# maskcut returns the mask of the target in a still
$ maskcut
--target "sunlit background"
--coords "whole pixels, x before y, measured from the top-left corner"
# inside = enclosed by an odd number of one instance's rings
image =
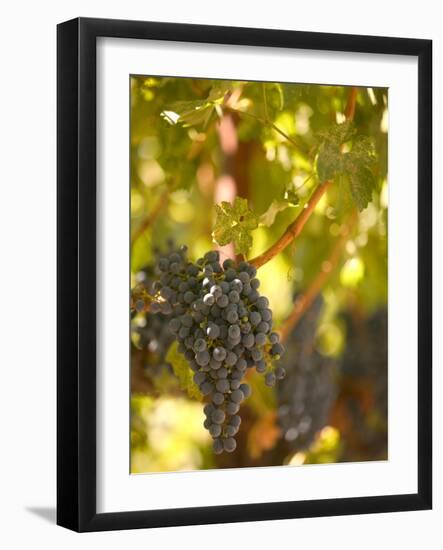
[[[268,297],[273,311],[275,329],[284,326],[298,299],[312,292],[312,303],[285,337],[286,354],[282,360],[288,375],[274,388],[266,387],[260,375],[248,371],[248,382],[254,392],[241,408],[242,423],[234,453],[215,456],[211,438],[203,426],[203,403],[194,397],[167,360],[171,339],[162,316],[149,313],[131,313],[131,468],[133,473],[236,467],[380,460],[387,459],[387,131],[387,89],[359,88],[356,95],[354,122],[357,133],[370,138],[377,154],[373,170],[375,186],[369,206],[358,212],[350,199],[349,177],[341,173],[318,204],[300,236],[288,248],[259,269],[262,294]],[[219,248],[223,257],[233,257],[232,245],[217,247],[212,238],[216,202],[233,201],[236,196],[246,198],[263,223],[252,232],[253,243],[247,257],[255,257],[274,243],[297,216],[318,182],[316,165],[319,143],[327,129],[344,122],[350,90],[345,87],[296,84],[234,82],[186,78],[163,78],[139,76],[131,78],[131,286],[150,285],[154,275],[155,250],[164,248],[168,240],[189,246],[189,257],[196,259],[212,248]],[[344,143],[341,151],[352,150],[352,144]]]

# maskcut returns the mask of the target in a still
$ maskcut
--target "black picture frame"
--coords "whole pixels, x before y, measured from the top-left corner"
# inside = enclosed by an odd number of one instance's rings
[[[76,532],[249,521],[431,509],[432,503],[432,206],[432,42],[428,40],[211,26],[116,20],[78,18],[58,25],[57,34],[57,140],[58,221],[57,262],[57,348],[57,523]],[[220,506],[112,513],[96,513],[96,240],[96,41],[97,37],[107,37],[288,48],[416,56],[418,60],[418,355],[418,492],[414,494]]]

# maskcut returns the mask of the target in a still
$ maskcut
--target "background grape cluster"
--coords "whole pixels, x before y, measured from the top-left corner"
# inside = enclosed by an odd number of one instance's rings
[[[342,371],[345,376],[354,377],[361,377],[369,379],[373,385],[376,408],[383,416],[387,418],[387,370],[388,352],[387,347],[388,317],[386,308],[380,308],[367,319],[359,319],[349,314],[342,314],[346,324],[347,340],[347,346],[343,358]]]
[[[346,437],[346,444],[343,450],[343,455],[346,460],[357,460],[368,456],[372,459],[384,458],[386,454],[388,425],[388,310],[384,307],[378,309],[368,317],[361,316],[359,312],[350,310],[341,315],[345,323],[347,336],[346,347],[341,364],[341,390],[338,400],[338,404],[342,410],[342,417],[347,418],[347,426],[339,426]]]
[[[187,259],[187,247],[183,247],[160,257],[157,264],[158,279],[153,289],[155,298],[150,307],[151,312],[170,316],[169,329],[178,342],[178,349],[187,360],[194,374],[194,381],[208,401],[204,408],[205,416],[204,426],[212,436],[214,453],[218,454],[224,451],[231,452],[237,447],[235,438],[241,422],[239,414],[240,405],[251,393],[250,385],[243,381],[249,368],[255,367],[258,372],[264,374],[266,384],[272,386],[286,375],[282,366],[274,367],[273,360],[279,360],[284,350],[277,333],[272,332],[272,314],[268,299],[259,293],[260,282],[256,275],[255,267],[244,261],[236,263],[229,259],[220,264],[219,252],[211,250],[194,263]]]
[[[155,266],[159,256],[159,250],[154,250],[154,262],[146,265],[135,274],[135,278],[136,298],[131,311],[131,339],[136,348],[145,352],[143,364],[145,374],[152,378],[160,375],[164,369],[171,373],[171,367],[166,360],[166,356],[169,348],[174,339],[167,329],[169,320],[169,316],[160,312],[155,314],[150,311],[146,301],[143,297],[153,295],[156,278],[154,264]],[[170,250],[174,249],[175,244],[171,240],[167,245]]]
[[[282,361],[287,374],[285,384],[279,386],[277,391],[279,407],[278,412],[279,421],[287,447],[292,451],[306,450],[314,440],[317,433],[328,423],[329,415],[337,393],[337,380],[336,365],[333,359],[321,355],[315,346],[317,326],[323,303],[323,298],[319,295],[292,331],[285,343],[287,351]]]
[[[167,329],[169,320],[169,316],[161,313],[154,314],[148,310],[145,311],[145,303],[142,299],[137,305],[141,309],[136,316],[137,309],[133,309],[133,316],[131,325],[131,329],[133,336],[133,340],[139,348],[147,350],[150,355],[150,366],[166,366],[165,357],[173,338]],[[147,293],[150,293],[155,280],[152,267],[146,266],[136,274],[137,285],[143,286]]]

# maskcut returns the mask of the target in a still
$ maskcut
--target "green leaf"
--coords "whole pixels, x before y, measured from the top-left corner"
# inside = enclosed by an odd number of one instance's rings
[[[321,182],[333,179],[340,170],[341,168],[341,157],[340,146],[336,143],[332,141],[325,141],[320,146],[317,159],[317,170],[318,176]]]
[[[318,133],[318,136],[324,141],[335,143],[338,146],[348,141],[355,135],[356,131],[353,125],[352,121],[346,121],[343,123],[334,125],[329,128]]]
[[[208,96],[208,100],[215,103],[220,103],[224,100],[225,96],[230,90],[232,86],[228,80],[227,82],[223,82],[219,83],[217,82],[212,86]]]
[[[265,212],[260,216],[259,223],[262,226],[270,227],[273,224],[278,213],[283,211],[289,208],[298,206],[300,201],[298,196],[293,190],[289,190],[285,192],[284,199],[274,200]]]
[[[178,379],[181,388],[186,391],[190,398],[202,401],[203,397],[198,387],[193,380],[193,371],[191,370],[187,361],[184,357],[178,350],[178,345],[176,341],[171,344],[165,359],[172,367],[174,373]]]
[[[351,191],[350,182],[350,177],[346,174],[338,174],[335,180],[338,186],[339,195],[338,198],[338,202],[335,208],[338,214],[341,215],[349,210],[356,205],[355,204]]]
[[[352,147],[350,154],[353,161],[359,164],[364,164],[368,166],[373,166],[376,162],[376,156],[374,143],[372,139],[366,136],[357,136],[353,142]]]
[[[275,117],[284,107],[284,98],[283,94],[282,85],[278,83],[262,83],[262,102],[266,101],[266,112],[271,119]],[[263,106],[263,111],[265,108],[265,106]]]
[[[206,100],[196,100],[194,101],[179,101],[174,103],[166,110],[162,111],[161,116],[167,120],[171,124],[176,124],[180,123],[183,127],[196,126],[202,124],[207,124],[214,111],[214,105]]]
[[[268,208],[260,217],[259,223],[262,226],[270,227],[273,224],[278,213],[285,210],[289,205],[287,201],[283,200],[274,200]]]
[[[343,170],[349,177],[351,194],[354,202],[360,211],[366,208],[372,199],[372,193],[376,185],[376,181],[372,172],[372,168],[376,161],[374,146],[371,139],[363,136],[360,136],[354,140],[351,151],[347,154],[343,156]]]
[[[364,210],[372,199],[372,193],[375,187],[375,179],[371,169],[376,162],[374,145],[371,139],[365,136],[354,137],[355,130],[351,122],[346,122],[328,129],[319,134],[323,140],[319,148],[317,159],[317,171],[320,181],[335,180],[340,184],[340,192],[346,195],[341,202],[347,203],[350,195],[359,210]],[[342,145],[352,139],[352,146],[349,152],[342,152]]]
[[[234,235],[233,243],[234,241],[234,247],[237,254],[241,254],[246,255],[253,243],[252,237],[249,233],[245,232],[239,232]]]
[[[319,133],[320,138],[323,138],[319,148],[317,160],[317,171],[320,181],[324,181],[334,179],[336,175],[342,171],[342,159],[343,155],[341,151],[341,146],[347,141],[351,139],[355,132],[351,122],[335,125]]]
[[[212,236],[215,242],[223,247],[233,241],[236,253],[246,255],[252,244],[252,240],[251,231],[258,227],[259,219],[257,215],[249,208],[247,199],[236,197],[233,204],[224,201],[220,204],[215,205],[216,215],[216,220]]]
[[[296,105],[300,98],[303,90],[303,86],[299,85],[289,84],[279,84],[283,101],[281,102],[283,103],[282,108],[290,109],[295,110]]]
[[[138,271],[148,264],[149,264],[152,259],[152,252],[151,233],[148,231],[146,231],[138,237],[135,241],[132,247],[131,260],[131,269],[134,273]]]
[[[375,187],[375,179],[371,171],[364,165],[359,165],[354,172],[350,174],[350,183],[351,193],[355,203],[360,211],[365,209],[372,200],[372,192]]]
[[[216,108],[223,100],[226,94],[229,90],[229,86],[216,84],[210,89],[207,99],[186,101],[178,101],[170,105],[168,109],[162,111],[161,116],[172,125],[180,124],[184,127],[197,126],[202,125],[205,129],[211,120],[216,114]]]

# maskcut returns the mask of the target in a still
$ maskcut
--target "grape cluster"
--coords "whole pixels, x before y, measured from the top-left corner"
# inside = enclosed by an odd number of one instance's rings
[[[343,356],[341,368],[343,375],[349,379],[357,379],[364,380],[366,385],[374,394],[374,409],[382,421],[387,425],[388,405],[388,351],[387,347],[388,327],[388,313],[386,308],[380,308],[367,319],[354,316],[347,312],[341,314],[346,326],[347,341],[345,352]]]
[[[161,312],[170,316],[169,329],[178,342],[178,349],[187,360],[194,374],[194,381],[208,401],[204,408],[206,418],[203,424],[213,438],[214,453],[233,452],[236,447],[236,436],[242,419],[238,415],[241,403],[251,394],[250,386],[243,381],[248,368],[256,367],[257,372],[265,374],[265,383],[270,386],[286,375],[282,367],[273,368],[272,361],[280,359],[284,351],[277,333],[272,331],[272,314],[268,299],[259,293],[260,282],[256,275],[256,268],[245,261],[236,262],[226,259],[221,266],[218,251],[209,251],[195,263],[188,260],[186,246],[169,253],[158,259],[158,280],[155,289],[157,300],[151,304],[151,312]]]
[[[348,375],[367,376],[371,376],[379,372],[378,364],[382,364],[382,370],[386,370],[387,360],[387,341],[388,321],[386,308],[380,308],[373,313],[367,318],[360,318],[348,312],[343,312],[341,315],[346,327],[347,346],[343,358],[343,364],[342,369],[344,374]]]
[[[287,378],[284,385],[279,387],[277,393],[279,405],[278,413],[279,421],[286,442],[291,451],[299,451],[307,449],[314,440],[317,433],[327,424],[332,406],[335,400],[337,392],[337,380],[334,361],[321,355],[315,348],[316,329],[323,302],[320,295],[301,319],[285,343],[288,351],[283,361],[287,374]]]
[[[372,315],[368,321],[368,329],[370,333],[373,344],[372,354],[373,358],[371,373],[374,381],[375,389],[375,403],[376,407],[387,422],[388,410],[388,351],[387,347],[388,343],[388,314],[387,309],[381,308]]]
[[[164,368],[170,372],[170,366],[165,360],[167,352],[174,338],[167,329],[169,321],[169,316],[163,313],[153,314],[149,309],[147,300],[142,298],[152,294],[155,283],[155,277],[154,270],[152,265],[147,265],[135,274],[136,290],[137,297],[134,302],[134,307],[132,312],[131,327],[132,340],[136,347],[148,351],[147,362],[144,367],[149,371],[149,375],[160,375]]]

